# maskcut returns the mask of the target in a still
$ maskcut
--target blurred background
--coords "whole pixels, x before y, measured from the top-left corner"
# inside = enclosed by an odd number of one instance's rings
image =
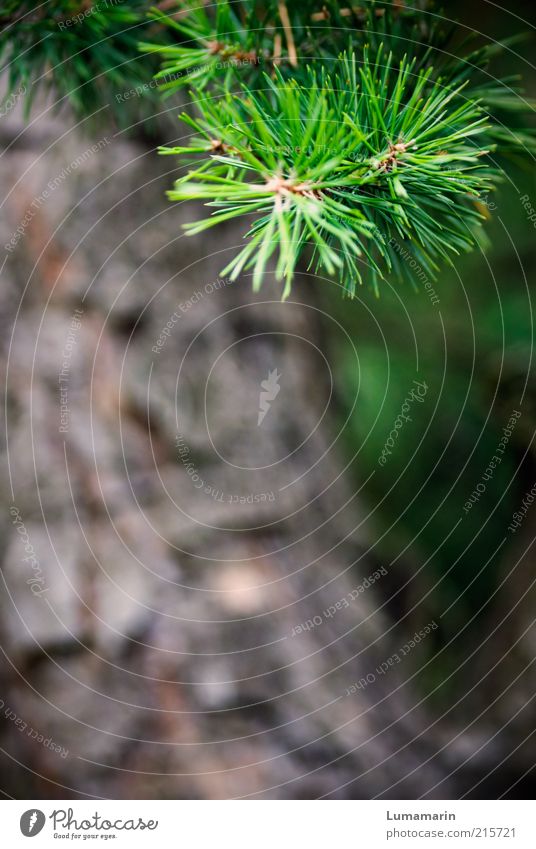
[[[433,281],[434,298],[418,278],[415,292],[393,279],[378,298],[364,288],[351,303],[330,282],[302,273],[289,302],[282,305],[273,280],[254,296],[247,275],[234,285],[218,276],[243,234],[228,227],[185,240],[180,225],[196,215],[164,198],[177,166],[169,157],[157,157],[155,146],[176,140],[178,101],[167,101],[155,121],[122,127],[114,118],[75,122],[67,105],[56,113],[44,99],[25,120],[20,99],[0,117],[3,259],[0,295],[6,420],[4,450],[0,726],[2,793],[17,798],[427,798],[488,797],[532,798],[534,791],[535,602],[534,515],[526,498],[536,483],[532,289],[535,245],[536,173],[528,163],[506,162],[502,190],[487,199],[486,242]],[[521,74],[528,97],[535,96],[533,9],[518,1],[503,10],[493,3],[450,3],[447,16],[460,20],[460,42],[469,27],[494,40],[523,31],[531,36],[499,56],[493,72]],[[272,400],[261,427],[258,422],[262,391]],[[387,441],[405,404],[411,418]],[[261,385],[276,369],[279,392]],[[427,390],[407,402],[416,381]]]
[[[523,528],[509,534],[507,527],[536,479],[534,463],[533,268],[536,230],[527,201],[535,195],[535,171],[531,164],[506,161],[502,190],[486,199],[488,221],[481,250],[456,260],[454,269],[443,270],[433,292],[441,302],[436,305],[423,285],[429,279],[421,275],[419,294],[412,296],[395,283],[372,307],[368,298],[351,311],[343,301],[335,313],[351,337],[359,342],[361,392],[358,415],[351,415],[344,445],[349,456],[359,447],[359,459],[352,464],[362,482],[377,466],[386,435],[374,425],[379,411],[388,423],[395,420],[415,370],[416,356],[430,388],[427,400],[434,413],[405,429],[388,464],[363,487],[364,498],[371,510],[381,559],[411,552],[417,565],[425,561],[434,589],[427,602],[435,615],[449,608],[440,628],[441,656],[425,673],[427,687],[442,681],[459,666],[459,646],[453,639],[463,626],[466,639],[476,644],[483,628],[507,613],[513,597],[520,603],[514,614],[520,634],[533,620],[535,594],[530,594],[535,571],[523,558],[530,559],[534,518],[529,514]],[[468,27],[497,39],[530,30],[534,20],[525,4],[508,4],[508,14],[489,3],[449,4],[449,15]],[[534,96],[536,79],[531,61],[532,42],[531,37],[500,58],[493,70],[522,77],[527,97]],[[354,398],[354,363],[347,357],[346,381],[339,382],[341,417],[348,413]],[[509,448],[489,474],[488,466],[504,436]],[[454,685],[464,688],[475,672],[469,668]],[[515,410],[522,413],[511,433],[504,430]],[[526,661],[532,658],[535,637],[526,639]],[[319,288],[324,301],[329,297],[324,284]],[[388,380],[399,389],[385,393]]]

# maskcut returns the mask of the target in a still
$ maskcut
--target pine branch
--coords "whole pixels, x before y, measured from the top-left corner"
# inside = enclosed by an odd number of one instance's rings
[[[410,252],[433,279],[441,265],[476,244],[488,211],[478,199],[495,189],[502,175],[494,155],[536,148],[534,133],[508,129],[514,112],[523,119],[530,108],[515,98],[511,79],[497,82],[486,73],[497,47],[470,48],[463,62],[444,51],[450,35],[427,21],[423,3],[395,7],[373,2],[364,9],[332,3],[285,3],[263,3],[264,18],[255,18],[257,4],[246,0],[238,4],[220,0],[214,10],[199,3],[189,8],[180,0],[181,20],[167,20],[182,42],[162,48],[145,44],[143,50],[161,53],[167,92],[188,85],[197,117],[181,116],[194,132],[189,145],[164,148],[161,153],[179,155],[189,169],[168,194],[171,200],[202,200],[215,211],[186,230],[194,234],[227,220],[246,219],[245,245],[222,272],[235,279],[243,270],[252,270],[254,288],[259,289],[269,260],[276,258],[276,277],[285,281],[283,297],[288,296],[296,267],[305,254],[315,271],[338,277],[347,294],[354,295],[357,285],[369,280],[377,293],[387,273],[410,278],[410,269],[400,258]],[[353,46],[343,57],[335,58],[341,40]],[[433,47],[441,47],[439,67],[432,65]],[[165,15],[156,10],[153,17],[165,22]],[[412,61],[405,55],[409,39]]]
[[[419,246],[421,255],[429,267],[475,244],[474,229],[485,219],[473,202],[496,185],[499,175],[486,158],[494,130],[479,105],[464,97],[464,85],[453,88],[431,80],[432,69],[415,73],[416,61],[404,59],[397,68],[391,55],[384,57],[381,51],[371,60],[366,50],[360,63],[354,54],[339,61],[334,75],[311,72],[308,84],[285,80],[281,74],[265,78],[266,91],[254,94],[245,86],[241,94],[228,93],[224,98],[197,100],[202,118],[185,120],[196,132],[188,147],[164,148],[162,153],[201,157],[198,165],[177,182],[169,197],[174,200],[203,200],[217,209],[210,217],[187,228],[193,234],[226,220],[247,216],[251,222],[246,245],[223,272],[235,279],[242,270],[253,269],[253,286],[259,288],[269,257],[278,252],[277,276],[286,281],[284,296],[288,295],[294,271],[305,249],[313,247],[311,263],[318,272],[336,275],[350,295],[366,274],[377,290],[379,280],[392,269],[397,252],[391,243],[410,240]]]
[[[368,0],[367,5],[342,5],[336,0],[304,0],[283,3],[278,0],[267,0],[261,4],[250,0],[222,0],[208,5],[202,0],[177,0],[178,17],[168,15],[158,8],[151,10],[153,19],[169,27],[180,41],[161,50],[159,45],[145,42],[140,45],[143,52],[160,54],[163,60],[161,77],[171,78],[165,89],[170,92],[193,84],[199,89],[220,83],[225,89],[238,79],[250,85],[259,80],[261,72],[271,72],[276,65],[294,79],[305,79],[307,64],[313,60],[334,58],[344,50],[367,43],[374,52],[383,44],[390,49],[399,48],[399,56],[407,51],[408,43],[424,62],[433,46],[440,47],[449,38],[438,25],[436,17],[427,20],[424,10],[427,0],[418,0],[412,4],[384,3]],[[240,76],[233,75],[232,70],[240,70]]]

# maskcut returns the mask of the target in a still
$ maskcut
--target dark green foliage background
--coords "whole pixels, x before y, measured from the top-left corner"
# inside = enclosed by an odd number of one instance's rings
[[[433,589],[425,603],[435,618],[453,604],[442,621],[438,643],[428,647],[430,657],[473,617],[468,633],[477,633],[484,619],[500,606],[500,583],[513,564],[518,538],[506,531],[511,518],[536,480],[536,467],[533,437],[536,426],[536,382],[534,376],[533,315],[536,232],[519,199],[523,194],[536,198],[535,165],[521,169],[506,163],[506,181],[492,201],[496,206],[487,225],[489,247],[457,259],[454,269],[443,269],[434,287],[441,304],[434,306],[423,288],[417,296],[404,285],[385,287],[376,303],[363,295],[353,310],[344,302],[335,305],[326,282],[316,284],[325,308],[341,322],[356,344],[360,361],[360,399],[344,435],[348,458],[360,450],[352,466],[356,485],[375,473],[363,491],[369,508],[374,510],[372,522],[379,538],[375,550],[382,559],[392,560],[407,546],[408,568],[420,569],[424,562]],[[418,343],[420,362],[419,377],[430,386],[422,409],[412,409],[413,423],[404,425],[391,458],[382,469],[377,459],[416,373],[414,341],[408,318],[400,306],[400,298],[406,306]],[[466,5],[449,3],[449,13],[495,37],[504,37],[508,16],[487,4]],[[344,378],[338,380],[341,422],[353,404],[358,377],[352,353],[338,339],[333,341],[333,358],[342,364]],[[463,508],[494,454],[514,408],[522,411],[503,458],[479,500],[466,515]],[[425,674],[426,690],[438,682],[457,664],[447,648]],[[506,55],[500,62],[505,73],[522,72],[528,95],[535,95],[536,78],[529,65]],[[387,340],[389,364],[382,341],[367,309],[372,311]],[[390,380],[382,412],[370,438],[366,438]],[[534,39],[515,49],[530,60]],[[526,16],[526,4],[515,4],[509,10]],[[404,609],[404,593],[397,596],[400,610]],[[521,24],[511,17],[511,32]],[[519,401],[526,383],[527,388],[522,406]],[[439,313],[444,321],[444,342]]]
[[[50,103],[59,106],[67,102],[79,120],[95,125],[115,122],[121,126],[129,126],[137,118],[150,118],[156,110],[155,86],[148,86],[144,97],[137,100],[134,112],[115,96],[128,89],[150,84],[158,63],[139,55],[138,42],[146,36],[165,43],[167,33],[153,24],[147,17],[148,3],[144,0],[97,0],[93,3],[83,3],[78,0],[57,0],[41,2],[5,0],[0,4],[0,72],[2,76],[0,97],[5,97],[21,88],[25,89],[25,111],[29,114],[37,94],[47,90],[50,94]]]

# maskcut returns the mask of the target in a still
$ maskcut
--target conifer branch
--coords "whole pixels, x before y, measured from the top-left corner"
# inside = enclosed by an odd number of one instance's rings
[[[366,280],[379,293],[381,281],[389,274],[409,278],[410,271],[401,258],[408,249],[432,279],[442,264],[477,244],[479,229],[488,217],[480,198],[496,188],[502,175],[495,155],[536,147],[533,133],[511,131],[496,113],[524,115],[512,93],[511,80],[497,82],[485,72],[496,46],[469,50],[463,62],[441,49],[439,67],[432,62],[433,46],[446,46],[449,35],[427,21],[421,4],[389,6],[374,1],[365,8],[328,3],[293,4],[267,2],[263,27],[251,26],[256,3],[219,1],[214,15],[202,5],[195,5],[185,19],[169,23],[184,40],[163,50],[144,44],[143,50],[157,50],[164,58],[161,74],[171,75],[168,92],[188,85],[197,117],[181,116],[193,132],[188,145],[161,149],[161,153],[180,156],[189,169],[168,194],[173,201],[202,200],[212,212],[186,229],[193,234],[234,218],[246,220],[245,245],[221,272],[235,278],[243,271],[252,270],[254,288],[259,289],[269,260],[274,257],[277,278],[284,281],[283,297],[288,296],[297,264],[305,257],[316,272],[336,276],[349,296]],[[337,58],[337,45],[344,39],[351,48]],[[231,60],[225,69],[213,59],[216,55]],[[297,61],[313,54],[320,58],[314,61]],[[422,27],[426,26],[427,44],[422,44]],[[407,58],[408,40],[413,58]]]

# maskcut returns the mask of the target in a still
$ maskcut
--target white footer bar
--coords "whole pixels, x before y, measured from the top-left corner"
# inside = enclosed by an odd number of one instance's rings
[[[10,801],[2,801],[1,816],[2,825],[1,844],[6,847],[60,847],[69,844],[123,847],[138,846],[160,849],[183,847],[191,849],[292,849],[335,846],[374,849],[381,847],[407,847],[411,849],[452,846],[457,847],[532,849],[536,846],[533,803],[522,801],[451,801],[428,802],[388,801],[91,801]]]

